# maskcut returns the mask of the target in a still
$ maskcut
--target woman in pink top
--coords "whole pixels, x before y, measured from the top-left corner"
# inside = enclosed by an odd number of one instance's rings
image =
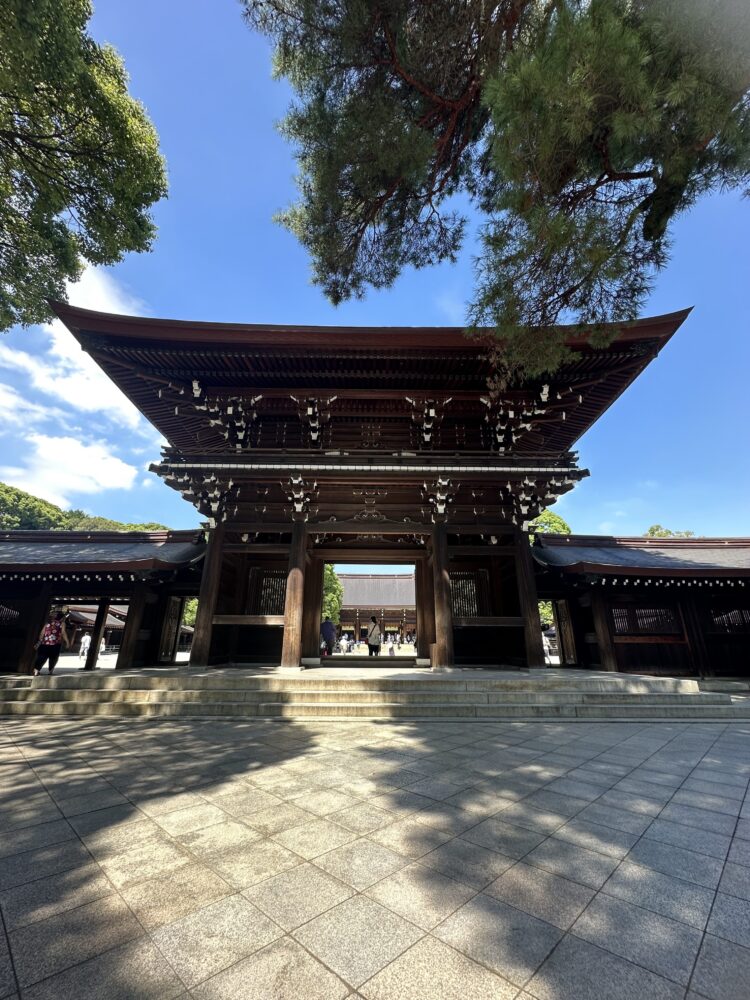
[[[58,611],[50,618],[41,631],[37,644],[37,651],[34,669],[34,676],[38,676],[44,664],[48,661],[48,672],[52,674],[60,655],[62,645],[65,641],[66,648],[70,648],[70,641],[65,627],[63,611]]]

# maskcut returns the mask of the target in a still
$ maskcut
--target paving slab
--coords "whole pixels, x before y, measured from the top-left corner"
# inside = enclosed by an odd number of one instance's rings
[[[719,892],[716,897],[707,929],[709,933],[733,942],[750,949],[750,900],[742,899]]]
[[[152,935],[154,942],[186,986],[191,988],[282,936],[283,930],[241,895],[234,895],[202,908],[172,923],[156,929]]]
[[[24,1000],[110,1000],[187,1000],[183,985],[154,944],[144,937],[135,943],[116,948],[88,961],[83,962],[24,991]]]
[[[269,878],[243,891],[243,895],[287,931],[291,931],[354,895],[353,889],[314,865],[306,863]]]
[[[430,930],[474,896],[477,889],[455,881],[430,868],[414,863],[379,882],[368,890],[367,895],[425,930]]]
[[[369,834],[369,839],[411,859],[418,859],[452,839],[452,835],[442,830],[419,821],[420,813],[388,825]]]
[[[627,860],[669,875],[709,888],[716,888],[722,875],[723,865],[721,861],[696,852],[657,841],[644,839],[639,841],[629,853]]]
[[[184,866],[160,876],[122,889],[121,895],[142,925],[148,930],[173,922],[195,910],[234,893],[234,889],[211,869],[204,865],[197,863]]]
[[[579,815],[554,832],[553,837],[588,849],[600,853],[613,856],[620,859],[624,858],[638,839],[638,835],[627,831],[617,830],[584,819]]]
[[[505,821],[502,814],[484,821],[462,834],[462,839],[498,852],[515,860],[522,858],[545,839],[546,835],[513,825]]]
[[[189,852],[199,858],[206,858],[242,847],[262,839],[262,834],[245,823],[237,820],[230,820],[195,831],[179,835],[176,838]]]
[[[227,814],[221,809],[214,805],[205,802],[200,804],[188,806],[156,817],[156,823],[171,836],[188,833],[218,824],[227,820]]]
[[[649,868],[626,861],[621,864],[603,886],[602,892],[634,903],[639,906],[703,930],[709,915],[714,897],[714,891],[690,882],[664,874]]]
[[[726,835],[704,830],[667,820],[656,818],[643,835],[646,839],[655,840],[675,846],[684,848],[722,860],[726,858],[732,838]]]
[[[0,859],[0,890],[24,884],[46,876],[89,865],[93,860],[91,855],[79,840],[54,844]]]
[[[358,891],[362,891],[406,865],[407,859],[403,856],[378,843],[366,838],[361,838],[315,858],[316,865]]]
[[[573,926],[571,933],[664,977],[687,986],[702,939],[701,932],[682,923],[646,910],[627,901],[599,894],[589,905]]]
[[[16,854],[20,854],[71,840],[76,840],[78,835],[66,819],[58,820],[13,831],[11,835],[0,837],[0,859]]]
[[[618,864],[618,858],[603,854],[554,838],[549,838],[527,855],[525,859],[527,863],[582,884],[598,889],[602,886]]]
[[[143,929],[124,902],[116,896],[107,896],[21,928],[8,934],[19,985],[26,987],[126,942],[143,936]]]
[[[423,936],[424,931],[366,896],[359,895],[342,903],[294,931],[294,937],[309,951],[344,980],[358,988]]]
[[[691,987],[709,1000],[746,1000],[750,981],[750,950],[739,945],[710,934],[706,934],[701,949],[691,983]]]
[[[297,854],[270,840],[264,840],[241,846],[206,859],[206,863],[210,865],[218,875],[236,889],[243,889],[292,867],[302,863],[302,858]]]
[[[46,877],[0,892],[0,906],[7,930],[12,931],[113,893],[113,887],[97,864],[90,864]]]
[[[724,868],[719,886],[721,891],[741,898],[745,900],[750,900],[750,868],[730,862],[727,862]]]
[[[569,928],[593,898],[595,890],[536,867],[519,862],[484,889],[485,893],[514,906],[533,916],[546,921],[564,930]]]
[[[6,941],[4,933],[0,933],[0,998],[15,997],[17,985],[9,950]]]
[[[192,857],[180,846],[169,841],[153,840],[133,849],[98,861],[116,889],[121,889],[177,869],[192,862]]]
[[[563,932],[558,928],[489,896],[480,894],[460,908],[433,931],[434,936],[518,986],[523,986],[538,968],[560,939]]]
[[[348,986],[311,956],[296,941],[284,937],[213,977],[191,991],[193,1000],[302,1000],[342,1000],[349,995]]]
[[[517,988],[457,951],[433,938],[424,938],[361,987],[361,996],[369,1000],[468,1000],[514,1000]]]
[[[510,858],[459,838],[456,838],[419,859],[421,864],[436,869],[451,878],[478,889],[483,888],[513,865],[514,861]]]
[[[576,937],[569,936],[564,938],[526,986],[527,992],[537,1000],[647,1000],[683,1000],[685,991],[683,987]],[[736,996],[731,1000],[741,1000]]]

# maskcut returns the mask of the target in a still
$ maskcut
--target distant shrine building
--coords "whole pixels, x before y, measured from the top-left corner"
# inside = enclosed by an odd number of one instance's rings
[[[418,658],[439,670],[457,665],[539,667],[545,665],[538,599],[553,600],[563,664],[608,669],[696,673],[746,668],[750,636],[750,543],[746,540],[645,541],[546,536],[529,545],[528,523],[586,476],[573,449],[581,436],[648,365],[685,319],[686,311],[619,325],[609,348],[592,348],[585,333],[570,337],[570,360],[551,378],[526,379],[497,395],[487,392],[489,367],[484,347],[453,328],[390,328],[308,327],[194,323],[101,314],[59,304],[55,310],[81,346],[169,442],[153,471],[195,506],[208,523],[204,541],[184,532],[100,540],[100,549],[67,562],[45,549],[51,533],[38,533],[34,552],[16,531],[0,535],[0,603],[16,624],[0,622],[27,670],[30,637],[54,600],[130,601],[119,668],[168,661],[177,641],[177,606],[189,593],[200,597],[190,660],[193,666],[274,663],[291,668],[318,662],[324,563],[414,565],[414,621]],[[381,597],[372,613],[395,615],[400,597],[391,607]]]

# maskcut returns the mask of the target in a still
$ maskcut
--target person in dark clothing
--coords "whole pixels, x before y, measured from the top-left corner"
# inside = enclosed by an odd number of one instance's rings
[[[325,651],[328,656],[332,655],[334,645],[336,641],[336,627],[327,616],[325,620],[322,624],[320,631],[321,637],[325,645]]]
[[[50,619],[42,629],[36,645],[37,650],[34,668],[34,676],[38,676],[45,663],[48,663],[48,672],[52,674],[60,655],[63,641],[68,649],[71,643],[66,630],[64,620],[65,616],[62,611],[58,611]]]

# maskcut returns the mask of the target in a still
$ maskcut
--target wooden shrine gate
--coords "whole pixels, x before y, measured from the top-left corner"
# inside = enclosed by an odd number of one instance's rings
[[[294,668],[317,656],[323,569],[325,561],[414,562],[416,573],[419,654],[439,670],[457,663],[543,665],[542,641],[527,530],[530,520],[589,474],[578,466],[572,446],[657,354],[688,314],[681,312],[614,327],[609,348],[591,348],[586,330],[569,330],[567,359],[553,377],[507,377],[498,389],[486,346],[457,328],[368,328],[203,324],[102,314],[58,304],[53,307],[79,343],[170,443],[152,469],[195,507],[211,524],[191,657],[193,666],[266,661]]]

